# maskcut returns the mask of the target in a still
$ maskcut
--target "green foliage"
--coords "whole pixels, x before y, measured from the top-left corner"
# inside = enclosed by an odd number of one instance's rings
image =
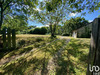
[[[32,29],[36,28],[36,26],[28,26],[28,29]]]
[[[41,32],[41,28],[36,28],[33,30],[33,34],[40,34]]]
[[[16,29],[14,30],[19,31],[23,29],[23,30],[27,28],[27,24],[28,25],[26,20],[25,20],[24,16],[16,16],[12,17],[8,15],[6,15],[6,19],[4,21],[2,28],[7,27],[5,28]]]
[[[41,27],[41,31],[40,29],[41,33],[40,31],[41,34],[46,34],[47,32],[47,28],[45,27]]]
[[[83,33],[79,36],[77,37],[82,38],[90,38],[91,36],[91,31],[89,27],[85,27],[85,32]]]
[[[23,29],[24,30],[28,24],[27,25],[27,21],[29,17],[33,11],[32,12],[33,8],[35,8],[37,4],[38,6],[38,0],[16,0],[18,1],[14,0],[2,0],[1,2],[0,0],[0,5],[1,3],[0,8],[4,9],[0,11],[0,18],[2,15],[1,16],[1,12],[3,12],[3,17],[2,17],[3,21],[2,19],[3,23],[2,29],[3,28],[6,26],[8,29],[8,27],[12,29],[16,29],[16,31],[19,31]],[[1,18],[0,20],[0,29],[1,27]]]
[[[60,22],[64,19],[65,13],[62,12],[64,12],[63,7],[60,2],[62,2],[62,0],[57,1],[59,0],[53,0],[55,1],[51,0],[51,1],[45,1],[41,3],[40,2],[39,8],[40,6],[41,11],[37,11],[33,14],[34,16],[32,18],[35,16],[35,18],[33,18],[39,22],[43,23],[45,26],[45,24],[49,24],[50,28],[49,27],[51,34],[52,35],[50,36],[55,37],[56,32],[56,28],[59,23]],[[42,7],[41,5],[42,3]]]
[[[69,36],[69,34],[65,33],[63,33],[62,36]]]
[[[66,0],[68,1],[64,0],[66,1],[58,0],[46,0],[48,1],[41,2],[39,6],[41,10],[42,11],[36,11],[34,14],[35,18],[33,18],[39,21],[37,22],[40,22],[44,24],[48,24],[52,27],[50,27],[51,36],[54,36],[56,32],[55,29],[56,31],[56,26],[60,23],[62,23],[65,18],[68,17],[69,13],[71,13],[80,12],[83,16],[85,13],[86,12],[82,12],[81,11],[85,9],[89,9],[91,11],[96,9],[94,8],[98,8],[100,7],[96,4],[99,4],[95,1],[91,2],[94,4],[91,4],[90,0],[82,0],[84,1],[78,0],[80,1],[74,0]],[[76,29],[82,27],[78,25],[76,26],[74,26],[71,24],[68,26],[69,28],[65,30],[68,31],[63,33],[71,33],[73,29]],[[80,22],[80,19],[78,19],[76,20]],[[69,27],[70,26],[72,27]]]
[[[86,20],[84,19],[86,18],[77,17],[75,18],[71,18],[71,19],[66,21],[64,25],[64,31],[65,29],[64,33],[68,33],[68,34],[72,33],[73,30],[76,30],[82,27],[87,25],[88,21]]]
[[[63,31],[63,26],[59,25],[57,25],[56,28],[56,32],[54,32],[58,35],[62,35]]]
[[[35,28],[31,30],[30,29],[30,34],[46,34],[47,32],[47,28],[46,27],[42,27],[40,28]]]

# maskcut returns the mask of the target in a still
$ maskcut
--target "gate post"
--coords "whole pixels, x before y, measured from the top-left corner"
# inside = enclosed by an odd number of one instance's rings
[[[7,29],[8,39],[8,49],[11,49],[11,29],[9,28]]]
[[[12,31],[12,46],[14,50],[16,47],[16,33],[14,28]]]
[[[3,49],[6,50],[6,28],[4,28],[3,31]]]
[[[93,67],[93,72],[92,69],[93,66],[97,67],[98,66],[100,68],[100,18],[98,18],[94,19],[94,21],[92,23],[92,27],[91,40],[90,48],[89,52],[88,65],[87,71],[87,75],[95,75],[94,72],[97,75],[100,75],[96,73],[98,73],[99,73],[100,71],[100,70],[97,72],[96,72],[94,68]],[[96,67],[96,69],[97,69],[97,68]],[[90,72],[90,70],[91,70],[91,71]]]

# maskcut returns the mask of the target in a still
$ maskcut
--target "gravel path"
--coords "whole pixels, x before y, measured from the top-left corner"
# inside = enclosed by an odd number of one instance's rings
[[[60,56],[61,58],[61,54],[66,45],[69,43],[70,39],[69,39],[65,41],[67,42],[66,43],[55,55],[49,60],[47,68],[48,70],[48,74],[47,75],[55,75],[57,64],[56,65],[56,61]],[[53,74],[51,74],[51,73],[52,73]]]

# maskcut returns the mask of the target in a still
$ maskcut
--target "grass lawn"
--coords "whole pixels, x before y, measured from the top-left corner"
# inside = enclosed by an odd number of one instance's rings
[[[0,75],[43,75],[47,74],[52,75],[85,75],[87,67],[87,59],[89,50],[90,40],[91,39],[83,39],[81,38],[75,39],[68,37],[67,38],[65,37],[61,39],[60,39],[61,37],[55,39],[51,39],[50,40],[49,35],[43,36],[45,35],[17,35],[17,49],[6,53],[1,56],[0,65]],[[69,43],[66,43],[66,40],[70,39],[71,39]],[[54,63],[54,67],[53,65]],[[48,70],[49,69],[51,70]],[[52,70],[54,71],[51,71]]]
[[[32,34],[20,34],[18,35],[17,33],[16,37],[25,37],[23,38],[28,37],[50,37],[50,35],[44,35]]]

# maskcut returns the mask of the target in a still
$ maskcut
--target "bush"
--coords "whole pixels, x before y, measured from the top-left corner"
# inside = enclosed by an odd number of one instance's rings
[[[33,34],[33,30],[34,32],[33,28],[32,31],[31,29],[29,33],[32,34]]]
[[[40,34],[41,30],[40,28],[36,28],[33,30],[33,34]]]
[[[69,36],[69,34],[65,33],[63,33],[62,36]]]
[[[47,32],[47,28],[45,27],[41,27],[43,28],[35,28],[35,29],[30,31],[30,34],[46,34]]]
[[[46,27],[42,27],[41,30],[41,34],[46,34],[47,32],[47,28]]]

